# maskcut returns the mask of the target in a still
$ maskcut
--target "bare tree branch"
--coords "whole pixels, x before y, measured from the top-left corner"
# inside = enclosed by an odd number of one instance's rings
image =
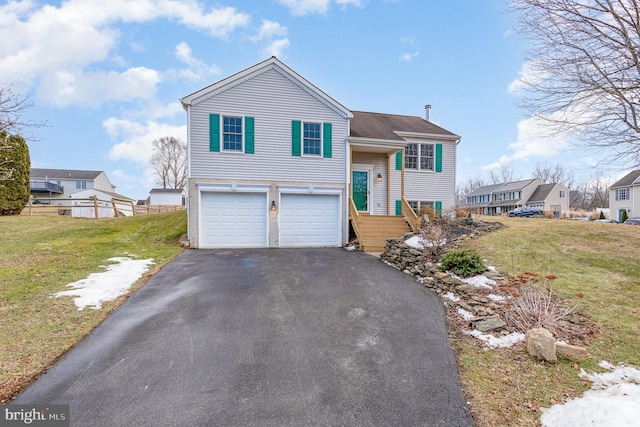
[[[45,123],[25,119],[23,116],[26,110],[34,105],[29,100],[28,96],[23,97],[13,92],[11,83],[8,85],[0,85],[0,133],[5,132],[10,135],[22,135],[26,128],[36,128],[45,126]]]
[[[154,153],[151,160],[151,164],[162,188],[169,188],[178,189],[183,188],[186,184],[187,160],[186,143],[175,137],[162,137],[153,141],[153,145]]]
[[[516,15],[518,32],[530,43],[527,59],[530,72],[522,76],[525,97],[521,103],[524,108],[547,124],[549,136],[564,133],[571,137],[573,142],[606,155],[602,163],[616,161],[624,165],[636,165],[640,163],[640,4],[635,0],[510,0],[509,5]]]

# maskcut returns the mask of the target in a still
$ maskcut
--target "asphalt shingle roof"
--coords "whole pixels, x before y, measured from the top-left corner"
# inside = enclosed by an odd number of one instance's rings
[[[630,186],[636,184],[640,184],[640,181],[638,181],[640,178],[640,169],[637,169],[624,176],[624,177],[612,184],[610,188]]]
[[[526,203],[539,202],[543,202],[549,195],[553,189],[557,185],[554,183],[549,184],[545,184],[539,185],[529,198]]]
[[[356,137],[403,141],[402,137],[398,136],[395,132],[408,132],[457,137],[457,135],[430,122],[420,117],[357,111],[352,111],[354,116],[350,122],[350,136]]]
[[[31,178],[42,178],[63,180],[93,180],[99,176],[103,171],[74,170],[60,169],[52,169],[30,168],[30,174]]]

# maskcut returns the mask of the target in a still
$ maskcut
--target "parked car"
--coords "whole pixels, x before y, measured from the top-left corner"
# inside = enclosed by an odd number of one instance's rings
[[[622,224],[635,225],[640,225],[640,219],[636,218],[630,218],[632,219],[628,219]]]
[[[540,208],[528,207],[518,207],[513,210],[508,212],[508,216],[513,217],[525,217],[544,216],[544,212]]]

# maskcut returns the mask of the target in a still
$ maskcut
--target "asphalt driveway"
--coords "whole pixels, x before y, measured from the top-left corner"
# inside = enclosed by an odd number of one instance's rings
[[[411,277],[395,270],[368,254],[331,249],[189,250],[182,253],[143,286],[97,328],[12,403],[21,404],[70,404],[72,426],[470,426],[474,425],[460,387],[455,361],[449,346],[443,305],[435,295],[417,285]]]

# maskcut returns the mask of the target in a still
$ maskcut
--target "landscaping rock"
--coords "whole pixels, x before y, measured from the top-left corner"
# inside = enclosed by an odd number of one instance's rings
[[[556,342],[556,354],[560,356],[571,357],[583,359],[588,357],[588,353],[585,347],[571,345],[564,343],[560,342]]]
[[[481,318],[471,319],[470,323],[473,327],[481,332],[488,333],[486,332],[498,331],[503,329],[507,327],[507,324],[497,315]]]
[[[533,356],[551,363],[557,363],[556,344],[553,335],[547,330],[543,328],[535,328],[526,332],[525,337],[526,348],[529,354]]]

